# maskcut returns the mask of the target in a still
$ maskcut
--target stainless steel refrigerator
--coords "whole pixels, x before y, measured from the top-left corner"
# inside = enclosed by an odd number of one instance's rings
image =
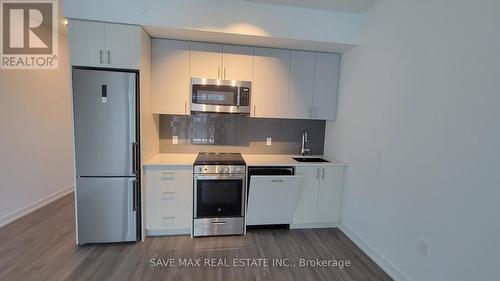
[[[139,160],[137,116],[137,74],[133,72],[110,71],[73,68],[73,105],[76,172],[76,190],[77,244],[137,241],[140,237],[139,226],[140,222],[139,209]]]

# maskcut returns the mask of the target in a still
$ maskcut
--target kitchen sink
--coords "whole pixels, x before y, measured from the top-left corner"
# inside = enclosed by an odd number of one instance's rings
[[[293,159],[299,162],[320,163],[318,162],[331,162],[322,158],[308,157],[298,157]]]

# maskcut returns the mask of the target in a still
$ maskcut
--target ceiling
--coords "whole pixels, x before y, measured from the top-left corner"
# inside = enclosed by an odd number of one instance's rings
[[[359,13],[364,13],[379,0],[245,0],[247,1],[281,5],[295,6],[299,7],[315,9],[336,11],[340,12]]]

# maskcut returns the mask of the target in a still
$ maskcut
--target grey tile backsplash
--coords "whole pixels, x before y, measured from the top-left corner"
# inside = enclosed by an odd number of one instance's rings
[[[260,154],[299,154],[300,150],[303,130],[307,130],[310,141],[311,154],[323,155],[325,130],[325,121],[317,120],[277,119],[251,118],[245,116],[232,114],[215,114],[199,113],[191,116],[179,115],[159,115],[160,153],[195,153],[204,151],[211,152],[234,152]],[[272,146],[266,146],[267,137],[272,137]],[[178,136],[178,144],[173,144],[173,136]]]

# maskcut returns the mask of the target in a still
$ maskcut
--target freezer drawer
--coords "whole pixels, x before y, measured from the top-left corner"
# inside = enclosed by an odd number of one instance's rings
[[[247,213],[247,225],[260,225],[287,224],[291,223],[298,199],[303,179],[301,175],[293,176],[251,176],[249,189]]]
[[[136,214],[138,205],[137,198],[137,182],[135,178],[77,178],[76,183],[77,213],[77,218],[78,244],[135,241],[137,240]]]

